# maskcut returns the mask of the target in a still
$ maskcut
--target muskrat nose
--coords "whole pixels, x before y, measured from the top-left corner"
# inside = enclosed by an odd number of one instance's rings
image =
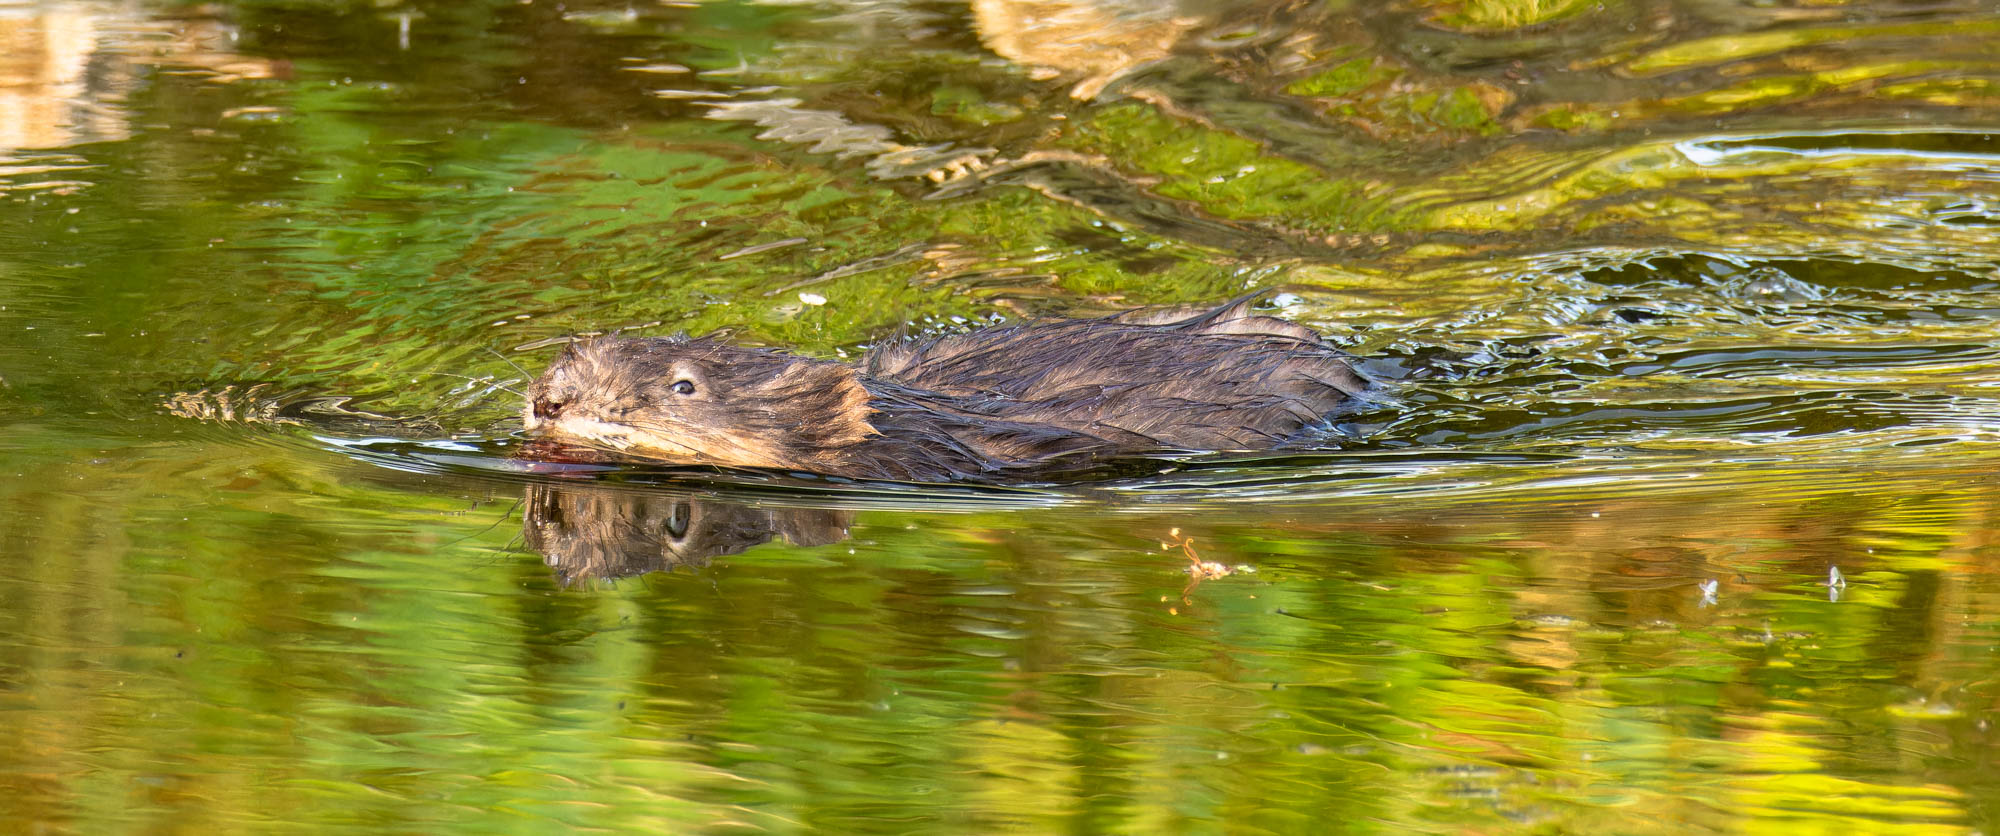
[[[538,419],[545,420],[554,420],[559,416],[565,404],[561,402],[543,399],[533,402],[533,414]]]

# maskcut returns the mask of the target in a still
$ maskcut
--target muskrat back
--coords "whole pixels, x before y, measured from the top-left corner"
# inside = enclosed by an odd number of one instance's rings
[[[1040,322],[990,328],[919,344],[881,348],[864,357],[861,366],[870,378],[979,401],[989,409],[1013,419],[1092,432],[1121,431],[1149,438],[1158,449],[1209,450],[1262,450],[1282,443],[1331,413],[1368,385],[1320,335],[1303,325],[1249,313],[1250,297],[1201,314],[1138,312],[1105,319]]]
[[[1314,330],[1251,312],[1246,298],[1204,313],[1137,312],[1101,319],[1033,322],[877,349],[855,367],[773,351],[732,346],[707,338],[604,338],[572,344],[530,388],[523,422],[532,434],[664,461],[801,470],[861,478],[995,481],[1079,468],[1112,457],[1171,451],[1266,450],[1295,441],[1369,385]]]

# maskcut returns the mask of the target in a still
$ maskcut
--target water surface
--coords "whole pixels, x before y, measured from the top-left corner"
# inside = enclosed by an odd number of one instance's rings
[[[1985,832],[1994,828],[2000,477],[2000,75],[1992,4],[1032,2],[244,3],[52,2],[0,5],[0,467],[0,716],[0,818],[16,830],[883,832]],[[875,341],[1033,317],[1216,302],[1261,287],[1270,312],[1318,327],[1385,379],[1391,400],[1341,418],[1340,443],[1325,452],[1167,461],[1088,484],[976,489],[656,467],[532,467],[518,460],[517,390],[572,334],[689,332],[849,359]]]

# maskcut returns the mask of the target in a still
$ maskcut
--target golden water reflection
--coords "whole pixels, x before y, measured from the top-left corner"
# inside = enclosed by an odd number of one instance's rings
[[[57,148],[127,139],[133,131],[126,101],[150,73],[165,71],[196,73],[215,81],[274,77],[289,70],[285,62],[243,56],[230,51],[236,35],[229,23],[213,17],[157,18],[128,3],[52,3],[0,8],[0,151]]]
[[[106,22],[103,14],[70,7],[38,8],[33,14],[0,12],[0,149],[58,148],[76,143],[124,139],[130,132],[118,103],[134,84],[129,63],[117,61],[104,73],[86,74],[92,61],[110,57],[98,55]]]
[[[1203,22],[1202,17],[1180,11],[1175,3],[1062,0],[972,0],[971,9],[982,43],[997,54],[1031,68],[1034,78],[1081,77],[1070,90],[1077,99],[1093,99],[1114,79],[1144,64],[1170,56],[1177,39]]]

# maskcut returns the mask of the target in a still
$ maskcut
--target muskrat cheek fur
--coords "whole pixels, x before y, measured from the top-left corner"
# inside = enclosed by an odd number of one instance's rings
[[[1271,449],[1298,441],[1369,385],[1317,333],[1302,325],[1248,313],[1248,298],[1200,314],[1137,312],[1103,319],[1032,322],[874,350],[856,367],[768,350],[732,346],[710,338],[602,338],[571,344],[530,388],[523,422],[531,435],[662,461],[799,470],[862,478],[996,481],[1072,469],[1117,456],[1174,451]]]

